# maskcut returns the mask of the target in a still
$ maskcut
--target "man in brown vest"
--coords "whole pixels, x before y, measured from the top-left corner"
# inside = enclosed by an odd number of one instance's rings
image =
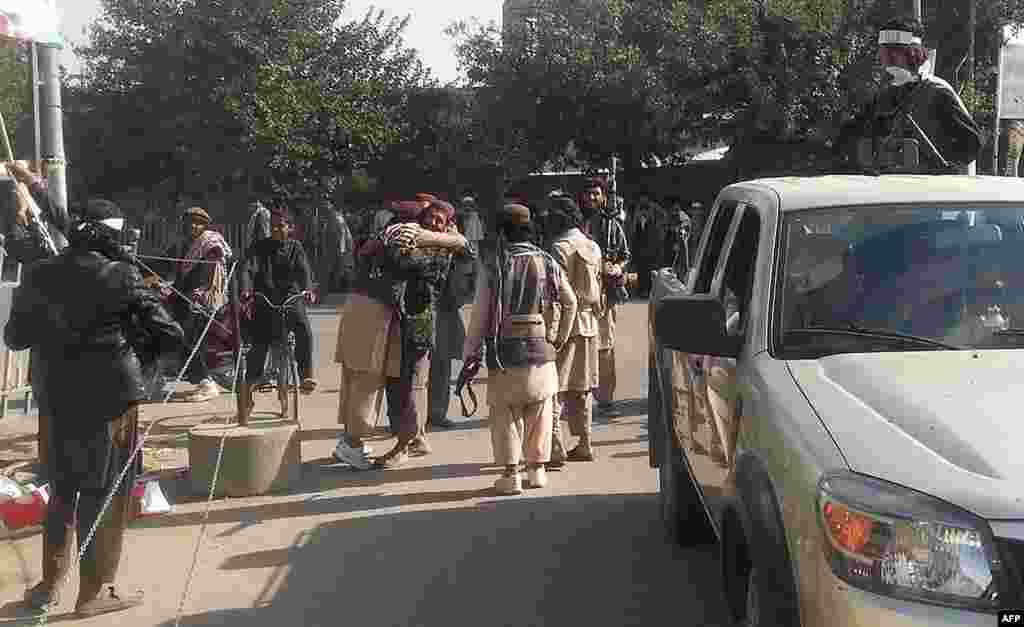
[[[567,340],[576,316],[577,302],[571,286],[555,260],[531,243],[534,233],[530,211],[525,205],[506,204],[496,217],[496,228],[499,240],[496,258],[485,265],[485,275],[478,283],[471,325],[464,350],[464,362],[479,363],[486,355],[488,371],[488,399],[493,450],[496,462],[506,468],[494,485],[499,494],[518,494],[523,490],[519,471],[520,459],[527,462],[527,487],[540,488],[548,484],[544,465],[550,460],[553,403],[558,389],[558,376],[555,360],[557,351]]]
[[[551,248],[552,255],[560,265],[572,287],[578,302],[577,312],[568,340],[556,356],[559,379],[559,402],[556,406],[553,434],[552,466],[562,461],[593,461],[594,455],[590,440],[592,421],[592,390],[599,386],[598,339],[602,300],[602,252],[599,245],[582,232],[583,218],[581,211],[571,198],[561,196],[552,199],[549,227],[553,240]],[[559,427],[561,416],[568,420],[571,434],[579,438],[577,446],[565,454]]]

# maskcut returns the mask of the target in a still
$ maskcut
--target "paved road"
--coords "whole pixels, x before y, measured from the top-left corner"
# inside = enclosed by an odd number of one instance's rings
[[[436,452],[401,469],[360,473],[329,463],[328,455],[338,434],[336,411],[337,367],[332,363],[336,318],[328,309],[314,313],[322,391],[304,402],[303,480],[285,495],[215,501],[181,625],[332,625],[463,627],[587,625],[593,627],[676,623],[713,626],[728,624],[717,580],[718,564],[714,549],[680,550],[664,541],[656,500],[657,476],[647,463],[646,426],[645,309],[632,304],[623,312],[621,328],[630,333],[620,341],[620,397],[625,399],[623,416],[594,427],[600,460],[551,474],[551,487],[514,497],[495,497],[488,489],[500,470],[490,464],[489,434],[479,419],[465,420],[460,429],[431,435]],[[130,531],[120,579],[145,589],[148,603],[135,611],[76,622],[67,615],[75,590],[51,620],[71,625],[173,625],[201,523],[202,502],[181,498],[173,514],[136,523]],[[231,406],[226,398],[209,406],[185,405],[147,409],[147,415],[182,415],[154,432],[167,443],[181,445],[188,426],[223,415]],[[21,572],[15,565],[24,558],[32,579],[38,578],[39,535],[0,545],[0,571]],[[19,624],[15,602],[24,588],[17,576],[0,579],[0,625]],[[256,411],[272,409],[269,397],[259,400]]]

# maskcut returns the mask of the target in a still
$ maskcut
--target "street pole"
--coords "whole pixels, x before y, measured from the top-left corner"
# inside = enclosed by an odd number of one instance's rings
[[[38,130],[36,149],[46,161],[46,172],[41,172],[46,178],[52,214],[63,214],[58,217],[67,223],[67,193],[65,173],[65,158],[63,134],[61,94],[58,47],[33,45],[33,58],[37,70],[33,72],[33,95],[39,95],[36,99],[36,122]],[[50,424],[52,416],[45,415],[40,410],[37,440],[40,464],[45,468],[49,463]],[[51,229],[51,236],[59,249],[67,245],[64,234],[57,229]],[[30,354],[30,369],[39,356]]]
[[[40,174],[46,174],[42,170],[41,160],[42,158],[41,135],[40,106],[40,86],[39,63],[38,47],[36,42],[30,43],[31,53],[31,72],[32,88],[34,132],[34,159],[36,164],[40,169]]]
[[[67,191],[61,92],[61,80],[59,66],[59,49],[53,46],[37,45],[39,65],[40,137],[41,157],[47,160],[48,168],[45,173],[48,183],[49,195],[55,210],[67,213]]]

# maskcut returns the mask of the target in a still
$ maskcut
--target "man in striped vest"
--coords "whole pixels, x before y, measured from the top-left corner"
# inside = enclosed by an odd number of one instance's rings
[[[494,485],[499,494],[519,494],[523,489],[518,465],[524,457],[527,465],[527,487],[540,488],[547,484],[545,468],[551,453],[553,403],[558,390],[558,376],[555,361],[556,353],[566,342],[576,317],[577,301],[571,286],[555,260],[530,242],[535,234],[530,211],[524,204],[506,204],[496,217],[496,228],[499,241],[496,258],[485,266],[485,276],[478,283],[471,327],[464,349],[464,362],[479,362],[486,356],[488,371],[488,399],[493,450],[496,462],[506,468]]]

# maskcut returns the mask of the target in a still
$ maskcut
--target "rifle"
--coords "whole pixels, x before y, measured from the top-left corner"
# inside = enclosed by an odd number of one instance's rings
[[[472,387],[472,383],[478,374],[482,365],[479,358],[472,358],[464,363],[457,380],[456,391],[462,407],[462,413],[464,417],[468,418],[475,414],[478,408],[478,401],[477,396]],[[469,410],[462,393],[465,388],[468,391],[473,410]]]

